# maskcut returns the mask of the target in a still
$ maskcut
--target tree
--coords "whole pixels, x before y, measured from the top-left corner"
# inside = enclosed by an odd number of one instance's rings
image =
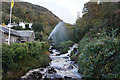
[[[35,40],[41,40],[39,41],[43,40],[43,37],[41,33],[40,32],[36,32],[35,35]]]
[[[25,26],[25,30],[32,30],[29,28],[29,24],[26,24]]]
[[[44,30],[43,27],[44,27],[42,23],[35,23],[32,25],[32,29],[36,32],[39,32]]]

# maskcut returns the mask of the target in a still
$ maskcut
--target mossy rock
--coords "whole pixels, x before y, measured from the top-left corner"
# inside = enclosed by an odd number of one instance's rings
[[[73,61],[77,61],[78,59],[78,54],[75,54],[71,56],[71,60]]]

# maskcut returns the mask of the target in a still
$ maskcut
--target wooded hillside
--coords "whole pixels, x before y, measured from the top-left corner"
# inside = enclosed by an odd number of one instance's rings
[[[12,19],[13,23],[14,21],[16,22],[23,21],[35,23],[36,22],[40,22],[47,26],[49,25],[51,26],[55,26],[60,20],[59,18],[46,8],[45,8],[41,6],[36,5],[26,2],[16,2],[13,8],[13,15]],[[3,11],[3,22],[8,23],[9,21],[10,6],[10,3],[3,3],[2,9]]]

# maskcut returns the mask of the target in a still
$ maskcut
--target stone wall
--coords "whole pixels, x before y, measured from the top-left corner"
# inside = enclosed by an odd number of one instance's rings
[[[10,37],[10,43],[18,43],[18,39],[19,37],[12,35]],[[8,34],[2,34],[2,43],[8,44]]]
[[[25,37],[23,38],[12,35],[10,37],[10,43],[21,43],[22,41],[29,42],[33,42],[34,40],[34,34],[32,34],[31,37]],[[8,34],[2,33],[0,35],[0,39],[2,43],[8,44]]]

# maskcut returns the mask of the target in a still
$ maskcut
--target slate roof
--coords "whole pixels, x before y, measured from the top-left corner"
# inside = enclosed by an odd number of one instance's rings
[[[0,28],[2,32],[3,32],[8,34],[9,32],[9,28],[8,28],[4,26],[0,26],[2,28]],[[19,36],[19,32],[18,34],[15,30],[11,29],[11,34],[17,36]]]
[[[24,37],[30,37],[32,35],[33,31],[29,31],[21,30],[17,30],[17,31],[19,34],[19,36]]]
[[[29,37],[33,34],[31,33],[34,33],[34,31],[29,30],[31,31],[21,30],[15,30],[11,29],[11,34],[16,36],[23,37]],[[0,29],[3,33],[7,33],[8,35],[9,31],[9,28],[8,28],[4,26],[1,26],[0,24]]]

